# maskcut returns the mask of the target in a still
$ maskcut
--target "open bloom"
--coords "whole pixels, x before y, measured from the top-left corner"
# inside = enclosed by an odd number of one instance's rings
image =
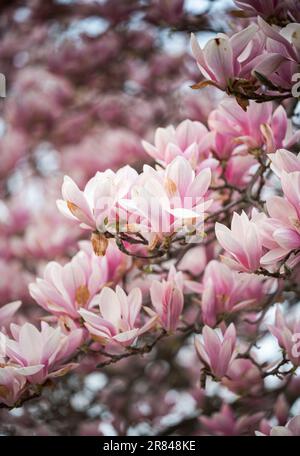
[[[105,286],[99,295],[98,300],[100,315],[96,314],[84,309],[78,310],[84,320],[84,324],[93,338],[98,342],[105,344],[109,342],[116,342],[122,345],[131,345],[136,339],[140,335],[147,331],[152,325],[155,319],[153,319],[141,327],[137,326],[142,304],[142,295],[140,289],[136,288],[132,289],[128,296],[120,286],[117,286],[115,291]]]
[[[105,256],[97,263],[103,265],[103,269],[107,271],[107,283],[117,284],[120,279],[129,268],[132,262],[130,257],[119,250],[115,242],[112,238],[108,243],[105,252]],[[86,241],[79,241],[80,250],[83,251],[90,258],[94,258],[94,250],[90,242]]]
[[[254,222],[248,218],[244,211],[240,216],[234,211],[231,224],[231,229],[219,223],[216,223],[215,228],[217,238],[222,247],[233,257],[233,259],[223,257],[226,262],[233,268],[237,270],[250,272],[254,271],[260,267],[260,260],[263,254],[262,243],[257,226]]]
[[[235,359],[236,353],[236,333],[235,326],[231,323],[224,333],[224,335],[220,337],[217,330],[215,330],[205,325],[202,332],[203,341],[202,343],[198,337],[195,338],[195,345],[197,353],[201,361],[215,378],[220,379],[225,376],[226,376],[233,360]]]
[[[90,252],[80,251],[72,258],[72,260],[63,266],[56,262],[51,262],[47,264],[44,273],[44,278],[37,278],[35,283],[30,284],[29,288],[31,296],[36,300],[39,305],[52,314],[58,317],[69,317],[76,320],[80,318],[78,311],[81,308],[91,308],[93,305],[93,299],[107,281],[108,279],[108,266],[106,258],[97,256],[90,249]]]
[[[83,191],[80,190],[70,177],[65,176],[62,188],[62,192],[63,200],[58,200],[57,204],[60,211],[69,218],[76,219],[81,223],[81,227],[90,230],[96,229],[101,232],[105,232],[108,229],[114,230],[117,222],[116,214],[121,211],[117,211],[119,200],[126,197],[137,177],[137,172],[129,166],[125,166],[115,173],[110,170],[103,172],[97,172],[95,176],[88,181]]]
[[[212,201],[204,201],[211,179],[211,170],[206,167],[196,174],[191,165],[183,156],[178,156],[164,169],[154,169],[149,166],[144,166],[143,172],[139,177],[135,170],[127,166],[114,173],[109,170],[104,173],[97,173],[95,177],[89,181],[82,193],[70,178],[66,177],[64,182],[62,191],[65,200],[57,203],[64,213],[76,218],[81,222],[81,226],[88,229],[97,229],[98,233],[93,232],[93,237],[99,239],[95,244],[107,243],[107,238],[99,233],[109,232],[115,234],[121,232],[132,234],[137,232],[144,234],[148,239],[165,233],[169,235],[182,230],[195,232],[199,223],[202,227],[204,212],[210,205]],[[151,239],[148,246],[152,246]]]
[[[269,247],[269,251],[261,259],[262,266],[270,266],[284,259],[289,255],[287,265],[291,267],[295,266],[300,260],[300,256],[298,251],[300,247],[300,171],[288,173],[281,171],[281,181],[284,197],[274,196],[268,199],[266,204],[270,218],[265,222],[265,226],[269,225],[269,234],[268,239],[263,239],[263,243]],[[291,251],[295,251],[295,255],[290,255]]]
[[[21,305],[21,301],[15,301],[8,304],[7,304],[0,308],[0,328],[9,324],[12,318],[17,311],[20,307]]]
[[[291,121],[288,118],[286,112],[281,105],[273,112],[273,104],[270,102],[260,104],[250,101],[246,112],[238,105],[234,99],[227,97],[218,106],[209,116],[209,126],[215,133],[215,152],[220,159],[227,159],[233,154],[245,154],[259,148],[268,153],[274,152],[278,149],[283,147],[288,148],[300,139],[300,132],[293,134]]]
[[[203,285],[203,290],[201,303],[202,319],[205,324],[212,327],[216,325],[219,318],[225,314],[234,312],[245,309],[261,300],[264,296],[265,287],[262,280],[258,277],[245,273],[241,274],[232,270],[225,264],[212,260],[205,269],[202,285]]]
[[[224,90],[231,86],[235,78],[243,77],[249,73],[249,62],[253,61],[256,56],[258,51],[257,46],[253,45],[252,40],[255,36],[258,30],[258,25],[252,24],[243,30],[232,35],[230,38],[224,34],[220,33],[214,38],[208,41],[204,48],[201,49],[194,34],[191,35],[191,48],[200,70],[206,79],[221,89]]]
[[[200,157],[206,157],[212,142],[213,136],[201,122],[188,120],[183,121],[175,128],[171,125],[166,128],[158,128],[155,133],[154,145],[151,144],[145,141],[142,143],[147,153],[159,163],[163,165],[168,165],[176,156],[184,156],[191,164],[195,169]]]
[[[175,268],[171,268],[167,280],[159,281],[155,280],[153,281],[150,289],[151,301],[155,310],[153,313],[152,309],[147,308],[148,313],[152,316],[157,315],[160,323],[165,330],[169,332],[172,332],[176,330],[183,308],[184,303],[183,288],[183,277],[181,272],[176,273]]]
[[[210,206],[211,201],[205,199],[211,180],[211,172],[208,167],[196,174],[191,165],[183,156],[177,156],[164,170],[160,168],[156,170],[146,165],[135,186],[132,191],[132,198],[128,206],[135,215],[140,217],[140,222],[139,230],[143,233],[149,232],[158,236],[165,234],[169,235],[174,233],[183,231],[188,232],[203,228],[204,211]]]
[[[300,172],[300,154],[295,154],[285,149],[279,149],[274,153],[268,155],[271,161],[271,168],[280,178],[283,170],[287,173],[295,172],[296,171]]]
[[[285,319],[279,307],[276,309],[275,324],[268,327],[270,331],[277,340],[279,345],[286,353],[288,359],[296,366],[300,365],[300,319],[295,319],[288,321]]]
[[[279,29],[273,27],[266,22],[260,17],[258,17],[258,24],[267,39],[265,48],[267,52],[264,52],[254,66],[254,70],[268,78],[274,85],[287,90],[290,90],[293,85],[293,75],[299,71],[300,57],[300,42],[299,38],[300,28],[300,24],[296,23],[292,23],[283,28]]]
[[[273,426],[270,431],[269,436],[300,436],[300,416],[295,416],[284,426]],[[257,431],[255,432],[256,436],[265,436],[267,435],[261,432]]]
[[[59,327],[55,328],[50,326],[45,322],[41,322],[41,331],[30,323],[26,323],[21,326],[15,325],[11,325],[12,339],[7,336],[0,334],[5,341],[5,354],[10,362],[19,367],[30,368],[25,375],[30,383],[41,384],[48,378],[60,376],[77,366],[77,364],[71,363],[66,363],[75,352],[82,341],[82,335],[83,333],[81,329],[75,329],[66,336]]]

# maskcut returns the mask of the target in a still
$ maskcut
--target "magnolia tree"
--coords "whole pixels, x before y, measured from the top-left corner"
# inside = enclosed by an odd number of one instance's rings
[[[4,19],[13,18],[17,26],[7,32],[0,50],[4,72],[13,85],[4,102],[0,168],[2,203],[0,279],[0,385],[1,433],[42,435],[300,435],[299,381],[300,351],[299,275],[300,255],[300,169],[298,116],[297,109],[300,96],[300,12],[298,1],[236,1],[225,17],[218,7],[193,15],[182,1],[153,1],[53,3],[29,2],[26,9],[11,5],[5,9]],[[192,58],[188,53],[188,42],[182,53],[169,54],[166,30],[185,39],[191,35]],[[53,46],[53,37],[58,29],[63,37]],[[214,30],[210,16],[218,19],[218,30]],[[212,32],[205,44],[201,31]],[[192,87],[182,89],[185,80]]]

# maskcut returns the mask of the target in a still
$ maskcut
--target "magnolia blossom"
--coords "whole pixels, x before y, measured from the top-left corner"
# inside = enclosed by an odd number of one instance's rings
[[[262,242],[269,248],[269,252],[264,255],[261,259],[261,265],[268,266],[274,264],[282,260],[289,255],[290,257],[287,264],[291,267],[296,265],[300,260],[299,252],[297,252],[300,247],[300,208],[299,204],[300,198],[300,171],[288,173],[281,171],[281,181],[284,197],[274,196],[268,199],[266,205],[270,218],[265,223],[265,227],[268,226],[268,230],[271,235],[271,240],[266,238],[266,234]],[[295,251],[296,255],[290,256],[290,251]]]
[[[213,260],[206,266],[202,283],[203,289],[201,304],[202,315],[202,319],[205,324],[213,327],[217,324],[218,318],[222,317],[227,314],[248,308],[263,299],[266,290],[261,279],[246,273],[242,274],[231,270],[228,266],[217,261]]]
[[[240,32],[233,34],[230,38],[224,34],[218,33],[216,37],[208,41],[204,48],[201,49],[194,34],[191,37],[191,48],[200,70],[206,79],[221,89],[224,90],[231,86],[233,82],[236,78],[245,77],[250,71],[258,51],[257,47],[253,45],[252,41],[259,28],[256,24],[252,24]]]
[[[269,436],[300,436],[300,416],[295,416],[284,426],[273,426],[270,431]],[[267,435],[262,433],[262,432],[257,431],[254,433],[258,436],[265,436]]]
[[[238,188],[243,189],[248,185],[250,180],[253,175],[253,166],[257,165],[255,158],[251,155],[242,155],[236,154],[238,155],[232,155],[227,162],[225,171],[224,175],[226,182]]]
[[[292,23],[283,28],[278,30],[267,23],[262,18],[258,17],[258,23],[260,28],[267,38],[266,45],[266,50],[267,52],[262,55],[260,60],[255,67],[255,71],[269,78],[276,86],[290,90],[293,84],[292,79],[294,74],[299,72],[300,56],[300,42],[299,37],[300,29],[300,25],[296,23]]]
[[[234,269],[242,271],[254,271],[260,267],[260,262],[263,252],[262,243],[257,226],[254,221],[248,218],[244,211],[240,216],[234,211],[231,224],[231,229],[219,223],[216,223],[215,228],[217,238],[222,247],[233,257],[233,259],[223,257],[224,261]]]
[[[236,333],[235,326],[231,323],[222,336],[220,337],[217,330],[214,330],[207,326],[204,326],[202,333],[203,339],[202,343],[199,338],[195,337],[195,345],[198,356],[203,364],[216,379],[220,379],[227,375],[229,369],[236,355]]]
[[[116,244],[114,240],[110,240],[107,244],[105,251],[105,256],[97,263],[104,265],[103,267],[107,274],[107,282],[112,284],[116,284],[122,277],[130,267],[132,263],[131,258],[125,254],[120,251]],[[80,250],[83,251],[90,258],[95,259],[94,251],[93,247],[90,242],[86,241],[79,241]]]
[[[300,172],[300,153],[297,155],[285,149],[279,149],[274,153],[268,155],[271,161],[271,168],[275,174],[281,177],[282,171],[289,173],[296,171]]]
[[[172,160],[178,156],[184,156],[191,164],[193,168],[196,168],[200,157],[206,157],[212,144],[212,140],[213,134],[209,132],[207,128],[200,122],[196,121],[187,120],[183,121],[175,128],[171,125],[166,128],[158,128],[155,133],[154,146],[144,140],[142,143],[147,153],[159,163],[163,165],[167,165],[172,162]]]
[[[84,309],[80,309],[79,312],[83,319],[86,327],[94,340],[103,344],[110,342],[115,342],[125,346],[130,345],[135,341],[137,337],[151,328],[156,318],[149,320],[146,324],[141,327],[137,326],[142,303],[142,295],[140,289],[136,288],[132,289],[128,296],[120,286],[117,286],[115,291],[105,286],[97,298],[97,302],[99,306],[100,315],[96,314]]]
[[[59,210],[65,215],[80,222],[82,228],[89,229],[95,229],[104,232],[110,229],[115,230],[117,221],[116,217],[119,200],[125,198],[138,176],[135,170],[129,166],[125,166],[115,173],[110,170],[103,172],[97,172],[95,176],[88,181],[83,191],[80,191],[76,184],[67,176],[65,176],[62,191],[63,200],[59,200],[57,203]]]
[[[229,388],[233,392],[241,395],[249,393],[256,394],[262,389],[263,385],[263,380],[260,372],[258,368],[251,360],[247,359],[234,359],[231,364],[228,372],[227,376],[222,379],[222,384]]]
[[[162,327],[169,332],[173,332],[176,330],[180,316],[182,312],[184,303],[183,288],[183,276],[181,272],[176,272],[174,267],[170,269],[170,271],[167,280],[159,281],[153,280],[150,290],[151,301],[155,310],[153,313],[152,309],[147,308],[148,313],[153,317],[157,316]]]
[[[203,425],[206,431],[213,435],[222,436],[228,436],[251,435],[251,430],[253,433],[255,429],[264,415],[262,411],[254,414],[250,416],[244,415],[240,417],[236,417],[234,412],[232,408],[227,404],[223,404],[219,412],[213,414],[211,417],[201,416],[200,419],[201,424]]]
[[[23,368],[17,367],[13,365],[7,364],[8,365],[2,364],[0,368],[0,402],[10,407],[14,406],[21,396],[24,391],[27,381],[26,375],[30,375],[34,374],[39,371],[40,366],[27,367]]]
[[[243,10],[247,17],[255,17],[257,16],[264,17],[267,21],[269,17],[271,21],[275,18],[286,20],[290,15],[295,19],[300,19],[299,12],[299,7],[296,0],[285,0],[284,2],[281,0],[235,0],[235,5]]]
[[[164,233],[169,235],[181,231],[192,232],[198,229],[202,229],[204,215],[204,211],[210,206],[211,200],[205,201],[205,197],[207,193],[211,180],[211,172],[208,167],[196,174],[189,162],[181,156],[177,156],[166,168],[165,170],[161,169],[155,170],[149,166],[145,165],[135,187],[133,188],[131,201],[127,202],[129,208],[135,215],[140,217],[140,230],[143,234],[149,232],[161,237]]]
[[[47,264],[44,273],[44,278],[37,278],[36,282],[29,285],[30,294],[40,306],[50,313],[59,317],[69,317],[73,319],[79,319],[80,315],[78,312],[80,308],[92,308],[94,304],[94,297],[108,280],[108,266],[106,258],[97,256],[92,252],[79,251],[72,259],[71,261],[63,266],[56,262],[51,262]]]
[[[120,232],[132,233],[139,232],[151,237],[165,233],[170,234],[183,229],[195,231],[197,225],[203,222],[204,212],[210,205],[211,201],[204,201],[211,179],[211,172],[208,167],[196,174],[189,162],[183,156],[177,156],[164,170],[160,168],[156,170],[145,164],[142,175],[138,176],[135,170],[127,166],[114,173],[109,170],[104,173],[97,173],[95,177],[90,180],[82,193],[70,178],[66,177],[62,189],[64,201],[58,201],[58,206],[64,213],[76,218],[81,222],[81,226],[88,229],[94,228],[103,233],[107,231],[111,233]],[[153,241],[149,241],[150,247]]]
[[[275,320],[275,324],[268,327],[270,331],[277,340],[280,347],[285,351],[288,358],[295,366],[300,366],[300,319],[295,319],[288,321],[285,319],[279,307],[277,307],[276,312]]]
[[[7,325],[11,320],[15,313],[17,312],[21,305],[21,301],[17,301],[4,305],[4,306],[0,308],[0,328]]]
[[[288,120],[286,112],[282,106],[278,106],[274,112],[272,103],[270,102],[259,104],[251,100],[246,112],[238,105],[234,99],[228,97],[223,100],[214,111],[210,114],[208,122],[211,130],[215,131],[215,153],[221,159],[227,159],[233,154],[245,154],[253,152],[260,149],[269,153],[274,152],[278,149],[284,147],[289,147],[299,140],[300,136],[299,131],[293,134],[291,121]]]
[[[39,384],[44,383],[47,378],[56,377],[63,375],[73,368],[77,367],[77,364],[71,363],[66,363],[82,342],[82,337],[83,333],[81,329],[74,329],[68,335],[64,334],[59,327],[55,328],[51,327],[45,322],[41,322],[41,329],[39,330],[30,323],[26,323],[21,326],[15,325],[11,325],[10,329],[14,339],[12,339],[5,335],[0,333],[0,335],[4,340],[5,353],[11,363],[19,367],[30,368],[23,371],[30,383]]]

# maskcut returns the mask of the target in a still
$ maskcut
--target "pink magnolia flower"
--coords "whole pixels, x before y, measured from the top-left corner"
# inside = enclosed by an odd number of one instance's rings
[[[231,314],[240,310],[245,309],[254,304],[261,301],[264,296],[265,289],[262,280],[258,277],[246,273],[242,274],[231,270],[228,266],[217,261],[213,260],[206,266],[202,283],[203,287],[202,299],[201,300],[202,320],[206,325],[214,327],[217,323],[219,318],[227,314]]]
[[[216,379],[220,379],[228,374],[228,371],[236,355],[236,332],[234,324],[232,322],[221,337],[219,337],[218,330],[214,330],[208,326],[204,326],[202,333],[203,339],[202,343],[199,338],[195,337],[195,345],[197,353],[201,361],[209,370]]]
[[[63,200],[58,200],[57,204],[60,211],[69,218],[76,219],[81,223],[81,227],[87,229],[92,230],[96,229],[103,232],[109,229],[116,230],[116,210],[119,200],[125,198],[138,176],[135,170],[129,166],[125,166],[115,173],[110,170],[103,172],[97,172],[95,176],[89,180],[84,189],[84,191],[80,191],[76,184],[67,176],[65,176],[62,191]]]
[[[190,162],[193,168],[196,168],[200,157],[207,157],[212,142],[213,136],[201,122],[188,120],[183,121],[175,128],[171,125],[166,128],[158,128],[156,131],[154,141],[154,146],[144,140],[142,143],[147,153],[159,163],[165,166],[172,162],[172,160],[178,156],[183,156]]]
[[[11,325],[11,331],[13,340],[3,334],[0,335],[5,338],[5,347],[6,355],[10,361],[19,367],[30,368],[35,368],[25,372],[26,377],[30,383],[41,384],[48,378],[61,376],[77,366],[77,364],[71,363],[64,364],[73,355],[81,343],[83,334],[82,329],[75,329],[66,336],[59,327],[55,328],[50,327],[46,322],[41,322],[41,331],[30,323],[26,323],[21,326],[15,325]]]
[[[249,154],[247,155],[241,155],[237,154],[231,156],[226,164],[225,172],[224,174],[226,182],[238,188],[243,189],[248,185],[250,180],[253,175],[253,166],[257,166],[257,162],[253,156]]]
[[[271,161],[271,168],[275,174],[277,174],[280,178],[282,171],[289,173],[296,171],[300,172],[300,153],[297,155],[285,149],[279,149],[274,153],[268,155]]]
[[[79,308],[91,308],[95,305],[94,300],[95,296],[108,280],[108,266],[106,258],[95,255],[92,249],[88,253],[85,251],[79,251],[71,260],[63,266],[56,262],[51,262],[47,264],[44,273],[44,278],[37,278],[35,283],[31,283],[29,286],[30,293],[33,299],[48,312],[58,317],[69,317],[76,320],[80,319]]]
[[[154,280],[152,283],[150,290],[151,301],[155,311],[151,309],[147,308],[147,312],[153,317],[157,316],[162,327],[169,332],[173,332],[176,330],[183,308],[184,303],[183,288],[183,276],[181,272],[177,272],[173,266],[170,270],[167,280],[158,281]]]
[[[272,334],[277,340],[279,345],[286,353],[288,359],[296,366],[300,366],[300,348],[299,344],[300,340],[300,319],[292,319],[288,321],[285,319],[279,307],[277,307],[276,312],[274,325],[269,325],[268,328]]]
[[[222,384],[236,394],[242,395],[250,393],[254,395],[258,393],[263,387],[263,382],[260,370],[253,364],[251,360],[247,359],[234,359],[231,364],[228,372],[227,376],[222,379]]]
[[[276,426],[272,427],[270,431],[269,436],[300,436],[300,416],[295,416],[284,426]],[[268,435],[261,432],[257,431],[255,432],[256,436],[265,436]]]
[[[289,147],[299,140],[300,136],[299,132],[292,134],[292,122],[288,120],[286,112],[281,105],[273,113],[273,104],[270,102],[259,104],[251,100],[246,112],[238,105],[234,99],[227,97],[219,105],[217,109],[210,114],[208,122],[211,130],[215,131],[215,151],[217,156],[221,159],[229,158],[233,154],[246,154],[257,149],[262,149],[268,153],[274,152],[278,149],[284,147]]]
[[[201,72],[207,80],[221,89],[225,90],[230,87],[236,78],[245,77],[245,73],[249,73],[248,62],[253,62],[258,52],[257,46],[254,46],[252,41],[258,30],[257,24],[252,24],[243,30],[229,37],[220,33],[214,38],[208,41],[203,50],[201,49],[194,34],[191,37],[191,45],[192,51]]]
[[[257,226],[254,222],[248,218],[244,211],[240,216],[234,211],[231,224],[231,229],[219,223],[216,223],[215,228],[217,238],[222,247],[233,257],[233,259],[223,257],[224,261],[234,269],[247,272],[256,271],[260,266],[260,260],[263,254],[262,243]]]
[[[137,326],[139,316],[142,304],[142,295],[140,289],[136,288],[131,290],[128,296],[120,286],[117,286],[115,291],[105,286],[97,298],[100,312],[100,316],[85,309],[78,310],[84,320],[84,324],[93,338],[98,342],[105,344],[109,342],[115,342],[127,346],[132,344],[140,334],[141,335],[153,326],[154,318],[141,327]]]
[[[200,422],[204,427],[211,435],[222,436],[228,436],[251,435],[257,427],[260,421],[263,417],[265,413],[261,412],[257,413],[250,416],[244,415],[240,417],[236,417],[231,407],[227,404],[223,404],[220,411],[214,414],[210,417],[204,416],[200,417]]]
[[[143,233],[146,232],[162,236],[165,232],[169,235],[175,232],[179,232],[184,231],[188,232],[196,230],[198,227],[203,228],[204,211],[210,206],[212,200],[206,201],[205,199],[211,180],[211,172],[208,167],[196,174],[191,165],[183,156],[177,156],[164,170],[160,168],[156,170],[146,165],[135,186],[132,191],[132,198],[129,202],[128,208],[135,214],[140,217],[140,225],[138,229]]]
[[[284,2],[281,0],[235,0],[235,4],[244,11],[247,17],[254,17],[258,16],[263,17],[267,20],[270,19],[271,21],[275,18],[284,20],[291,16],[294,17],[295,21],[300,18],[299,13],[299,9],[297,4],[297,0],[285,0]]]
[[[267,235],[263,238],[263,244],[267,246],[269,250],[261,259],[261,264],[264,266],[275,264],[279,261],[284,259],[291,251],[295,251],[295,255],[289,257],[287,264],[289,267],[293,267],[300,261],[300,257],[297,251],[300,247],[300,182],[300,171],[288,173],[281,171],[281,181],[284,197],[274,196],[268,199],[266,204],[270,219],[264,223],[269,226],[269,233],[272,239],[266,239]]]
[[[31,375],[36,373],[40,368],[39,366],[21,368],[16,366],[7,364],[8,365],[3,364],[0,368],[0,404],[2,403],[9,407],[14,406],[21,396],[24,391],[27,382],[26,375]]]
[[[108,243],[106,250],[105,255],[102,260],[98,261],[99,265],[102,265],[103,269],[103,275],[106,269],[106,282],[108,283],[117,284],[124,274],[131,267],[132,261],[130,257],[119,250],[115,242],[112,238]],[[90,258],[95,259],[94,249],[89,241],[79,241],[80,250],[83,252]]]
[[[262,54],[260,58],[253,67],[254,70],[269,78],[274,85],[285,89],[290,90],[294,83],[292,79],[294,74],[298,72],[300,60],[300,42],[299,37],[300,25],[296,23],[292,23],[279,30],[271,26],[260,17],[258,17],[258,23],[260,28],[267,38],[266,43],[266,52]]]
[[[70,178],[66,177],[63,186],[63,193],[64,201],[59,201],[58,205],[62,212],[80,221],[83,228],[90,229],[96,229],[102,233],[108,231],[112,233],[119,232],[133,233],[140,232],[149,238],[154,237],[157,243],[157,236],[166,233],[171,234],[175,231],[185,230],[194,232],[199,224],[202,229],[204,210],[208,208],[212,201],[204,201],[211,179],[211,172],[209,168],[204,169],[196,175],[189,162],[183,156],[177,156],[164,170],[160,168],[156,170],[149,166],[145,166],[142,174],[138,176],[135,170],[127,166],[114,173],[109,170],[104,173],[99,173],[87,183],[85,189],[82,193]],[[149,247],[153,246],[153,241],[149,240]]]
[[[267,45],[267,50],[274,53],[281,53],[284,58],[299,63],[300,49],[299,35],[300,25],[297,23],[293,23],[289,24],[285,27],[280,29],[273,27],[263,20],[262,18],[258,17],[258,23],[260,27],[268,38]],[[268,55],[265,57],[268,58]]]
[[[21,301],[16,301],[5,305],[0,308],[0,328],[4,327],[5,326],[10,323],[12,318],[17,311],[20,307],[21,305]]]

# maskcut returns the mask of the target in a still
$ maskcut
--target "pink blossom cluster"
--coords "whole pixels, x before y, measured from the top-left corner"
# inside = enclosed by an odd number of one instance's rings
[[[300,73],[299,8],[296,1],[235,1],[235,23],[218,16],[222,31],[201,47],[195,34],[191,36],[192,58],[186,51],[168,50],[170,33],[185,40],[186,32],[213,30],[214,9],[210,6],[207,14],[192,15],[186,1],[103,1],[48,6],[37,0],[24,9],[4,8],[4,22],[13,22],[0,47],[0,60],[12,81],[3,111],[0,139],[0,433],[48,435],[57,434],[96,435],[117,434],[238,436],[242,435],[299,436],[300,300],[300,136],[294,74]],[[41,24],[38,18],[47,17],[52,12],[51,21]],[[54,47],[50,39],[62,29]],[[9,411],[22,406],[20,414]]]
[[[193,87],[200,88],[209,84],[217,87],[236,97],[240,105],[245,109],[251,99],[261,102],[275,98],[282,99],[292,97],[292,88],[297,80],[294,79],[294,75],[298,74],[300,62],[299,51],[299,25],[292,16],[293,12],[288,12],[290,6],[285,4],[284,11],[289,14],[291,23],[284,26],[274,26],[267,23],[262,17],[274,12],[275,6],[271,5],[272,2],[235,2],[244,8],[246,12],[258,12],[257,22],[231,35],[219,34],[207,42],[203,49],[199,46],[196,36],[192,34],[191,43],[192,51],[201,72],[205,79]],[[291,3],[291,11],[298,11],[296,5]],[[276,2],[278,10],[283,7],[282,2]]]

